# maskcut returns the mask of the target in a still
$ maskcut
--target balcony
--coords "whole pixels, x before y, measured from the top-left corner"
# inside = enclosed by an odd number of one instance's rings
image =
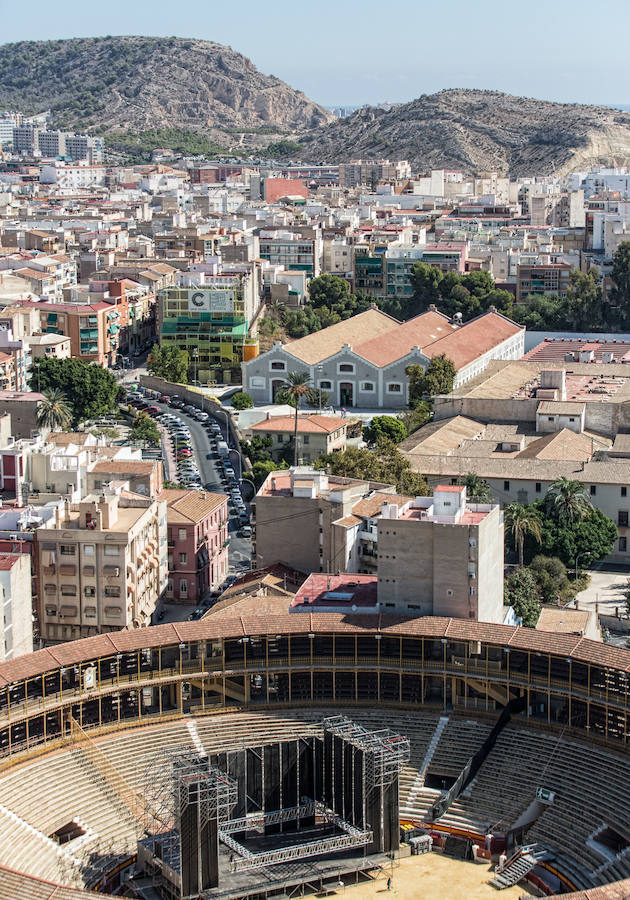
[[[361,540],[372,541],[377,541],[378,538],[377,529],[371,529],[369,530],[360,530],[358,533],[358,538]]]

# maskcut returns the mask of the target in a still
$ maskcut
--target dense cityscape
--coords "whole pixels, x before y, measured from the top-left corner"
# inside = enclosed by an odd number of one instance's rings
[[[78,899],[94,892],[152,900],[282,897],[347,893],[359,900],[390,890],[411,899],[422,876],[427,895],[461,898],[548,896],[619,900],[630,892],[628,743],[630,738],[630,168],[605,151],[589,166],[524,162],[460,168],[402,153],[396,143],[375,140],[372,155],[327,151],[325,129],[365,129],[398,114],[397,104],[317,106],[300,94],[309,127],[248,126],[244,102],[228,148],[212,130],[110,128],[96,99],[45,109],[16,104],[0,111],[0,685],[0,898]]]

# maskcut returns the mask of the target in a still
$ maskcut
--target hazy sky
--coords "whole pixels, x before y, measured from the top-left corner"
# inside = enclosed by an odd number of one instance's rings
[[[79,0],[30,0],[27,11],[13,0],[0,0],[0,42],[118,34],[195,37],[227,44],[251,58],[260,71],[280,77],[322,104],[356,105],[368,102],[403,101],[447,87],[472,87],[501,90],[526,96],[574,102],[630,104],[630,74],[626,46],[630,25],[630,0],[529,0],[529,4],[501,0],[395,0],[391,4],[380,0],[320,0],[316,2],[265,0],[188,0],[178,3],[155,0],[109,0],[98,4]]]

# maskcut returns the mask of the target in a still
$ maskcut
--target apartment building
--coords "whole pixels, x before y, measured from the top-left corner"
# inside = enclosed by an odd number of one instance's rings
[[[56,130],[40,128],[30,124],[21,124],[14,127],[13,132],[13,146],[16,153],[49,157],[67,156],[76,161],[85,159],[92,163],[102,162],[103,157],[104,143],[103,138],[76,134]]]
[[[324,454],[345,450],[347,425],[346,420],[338,417],[313,414],[299,414],[297,431],[298,451],[298,458],[301,464],[308,465]],[[245,437],[249,440],[254,436],[271,439],[270,455],[276,463],[283,459],[288,449],[292,448],[295,430],[295,416],[274,416],[269,413],[265,419],[244,430]]]
[[[28,343],[32,359],[50,358],[63,359],[71,357],[71,339],[65,335],[51,334],[37,334],[29,336]]]
[[[344,188],[352,188],[360,186],[370,186],[374,187],[381,182],[389,182],[405,180],[411,177],[411,167],[408,161],[404,160],[392,162],[385,160],[374,162],[359,160],[339,165],[339,187]]]
[[[260,257],[265,260],[284,269],[305,271],[309,278],[319,275],[322,255],[322,245],[321,236],[318,232],[312,237],[304,237],[299,234],[279,231],[275,232],[261,230],[259,235]]]
[[[42,331],[46,334],[62,335],[69,338],[71,343],[71,356],[89,362],[96,362],[105,367],[114,362],[119,348],[121,320],[121,311],[118,306],[101,300],[94,303],[41,303],[37,305],[40,311]]]
[[[112,482],[123,481],[128,483],[131,491],[146,497],[157,497],[163,487],[163,465],[161,460],[144,460],[143,459],[109,459],[98,461],[92,464],[86,474],[87,491],[96,493]]]
[[[166,489],[159,496],[167,505],[168,550],[168,579],[165,597],[171,601],[186,603],[199,603],[209,591],[223,582],[228,572],[228,495],[197,491],[187,491]]]
[[[552,294],[560,297],[565,296],[570,283],[571,266],[563,263],[550,263],[546,264],[521,264],[517,266],[516,299],[519,303],[531,294]]]
[[[437,485],[431,497],[419,497],[401,505],[394,503],[384,506],[377,523],[378,565],[378,595],[380,608],[383,612],[404,615],[435,615],[489,622],[503,622],[503,578],[504,538],[503,517],[498,505],[473,504],[467,503],[465,486]]]
[[[163,500],[143,497],[128,490],[126,484],[118,484],[98,494],[89,495],[77,503],[66,502],[58,509],[54,527],[36,532],[36,555],[39,580],[38,613],[42,638],[51,642],[69,641],[96,634],[149,625],[155,608],[167,585],[167,541],[166,504]]]
[[[73,191],[104,185],[106,180],[106,168],[102,166],[79,164],[72,164],[58,160],[52,163],[43,164],[40,168],[40,183],[46,185],[54,185],[62,190]]]
[[[303,572],[364,572],[373,558],[371,537],[358,532],[368,532],[367,520],[391,498],[395,502],[395,488],[389,485],[327,475],[308,467],[297,467],[271,473],[260,487],[255,500],[256,529],[255,544],[256,569],[280,562]],[[357,525],[355,534],[351,538],[348,528]]]
[[[8,553],[0,552],[0,606],[2,613],[0,620],[0,662],[14,659],[23,654],[33,652],[33,622],[30,555],[26,553]]]

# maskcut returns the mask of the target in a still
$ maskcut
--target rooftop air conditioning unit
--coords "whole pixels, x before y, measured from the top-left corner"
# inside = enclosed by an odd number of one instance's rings
[[[19,539],[19,537],[17,533],[11,533],[9,536],[10,541],[18,541]]]

